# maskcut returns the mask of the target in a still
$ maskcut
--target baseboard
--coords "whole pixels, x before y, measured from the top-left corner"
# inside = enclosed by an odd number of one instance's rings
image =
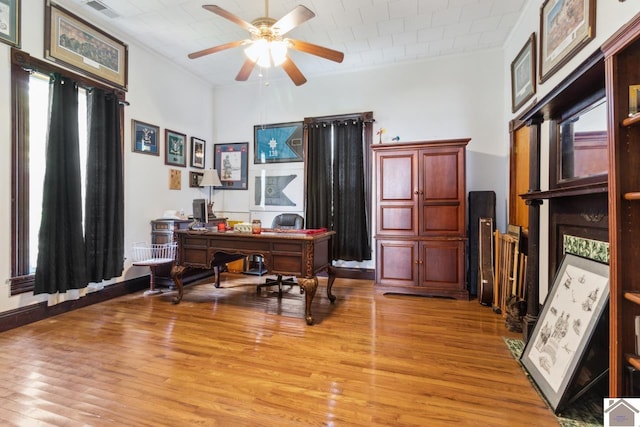
[[[375,280],[375,270],[371,269],[359,268],[354,268],[336,267],[336,277],[341,278],[353,279],[368,280]]]
[[[149,276],[147,275],[111,285],[99,291],[93,292],[78,300],[68,301],[52,306],[48,306],[46,301],[0,313],[0,332],[15,328],[77,309],[135,292],[143,290],[149,287]]]

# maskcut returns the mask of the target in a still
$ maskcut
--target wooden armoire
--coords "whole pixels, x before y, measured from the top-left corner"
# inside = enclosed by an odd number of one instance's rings
[[[375,282],[377,290],[384,293],[394,293],[452,297],[458,299],[469,299],[465,278],[466,250],[466,193],[465,162],[466,146],[471,139],[446,140],[380,144],[372,146],[375,158],[375,173],[376,203],[375,211],[376,267]]]

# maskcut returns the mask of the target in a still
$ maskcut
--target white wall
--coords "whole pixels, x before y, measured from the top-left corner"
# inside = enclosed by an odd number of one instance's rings
[[[501,51],[492,51],[362,71],[340,75],[309,78],[306,84],[297,88],[287,79],[258,83],[220,87],[215,92],[214,143],[250,142],[250,158],[252,158],[253,125],[303,120],[306,117],[373,111],[375,120],[374,131],[384,127],[383,142],[389,142],[397,135],[402,142],[413,141],[469,137],[467,165],[468,190],[494,190],[497,194],[497,221],[504,230],[506,221],[506,178],[508,174],[508,129],[504,119],[505,114],[501,101],[505,74],[502,66],[503,60]],[[248,210],[253,191],[251,186],[249,191],[221,191],[222,205],[230,218]],[[254,213],[254,217],[264,218]],[[283,166],[269,165],[274,168]]]
[[[211,143],[213,132],[213,108],[211,100],[213,92],[209,84],[136,45],[117,33],[109,32],[129,44],[129,89],[127,99],[131,105],[125,108],[125,230],[125,254],[130,258],[129,252],[133,242],[150,241],[150,220],[160,217],[165,210],[182,208],[190,214],[192,199],[209,197],[203,190],[189,188],[188,171],[192,168],[177,168],[182,170],[182,191],[169,190],[169,167],[164,164],[164,148],[158,157],[131,152],[131,118],[160,126],[162,143],[165,128],[186,134],[188,139],[193,135],[207,141],[206,168],[212,167]],[[8,155],[0,156],[0,212],[0,232],[5,238],[0,241],[0,312],[9,310],[44,300],[42,296],[27,294],[10,297],[10,279],[11,221],[11,165],[10,148],[11,144],[10,73],[10,46],[0,43],[0,138]],[[22,49],[34,57],[43,58],[44,28],[33,23],[44,23],[44,4],[42,0],[22,0]],[[127,260],[127,270],[120,280],[145,274],[149,271],[139,267],[131,267]]]

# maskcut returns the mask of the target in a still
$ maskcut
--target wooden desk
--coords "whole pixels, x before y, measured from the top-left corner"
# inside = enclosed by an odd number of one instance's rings
[[[224,232],[208,231],[179,230],[174,233],[178,243],[176,263],[172,270],[172,276],[178,289],[178,295],[172,302],[179,303],[183,295],[182,276],[185,270],[191,267],[211,269],[216,267],[214,260],[217,254],[236,254],[249,255],[258,254],[262,256],[265,264],[271,274],[279,274],[298,277],[298,283],[305,294],[305,317],[307,324],[312,325],[311,305],[318,286],[317,273],[326,270],[328,274],[327,295],[332,304],[336,297],[330,292],[335,278],[335,270],[331,263],[332,259],[332,237],[336,233],[332,231],[313,234],[282,232],[264,232],[260,234],[241,233],[230,231]]]

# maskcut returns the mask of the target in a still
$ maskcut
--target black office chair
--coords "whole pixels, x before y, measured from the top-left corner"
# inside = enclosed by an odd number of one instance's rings
[[[304,229],[304,218],[298,214],[292,213],[283,213],[275,217],[272,223],[272,228],[275,230],[281,229],[279,230]],[[275,279],[267,278],[263,284],[257,285],[257,293],[260,294],[262,287],[269,287],[278,286],[278,297],[282,298],[282,285],[294,286],[297,284],[294,278],[284,278],[279,273]],[[301,287],[301,293],[303,292]]]

